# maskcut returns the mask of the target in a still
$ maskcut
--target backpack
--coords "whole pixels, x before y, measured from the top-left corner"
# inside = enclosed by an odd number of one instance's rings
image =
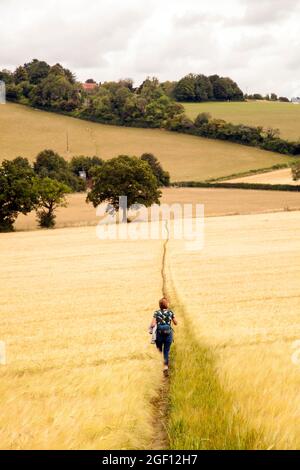
[[[173,317],[173,313],[169,310],[166,311],[158,310],[155,315],[157,323],[157,332],[163,335],[168,335],[172,333],[171,322]]]

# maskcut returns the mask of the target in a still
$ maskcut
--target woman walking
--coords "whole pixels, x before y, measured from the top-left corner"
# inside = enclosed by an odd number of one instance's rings
[[[168,376],[169,360],[169,356],[171,345],[173,341],[173,335],[172,324],[177,325],[177,320],[176,320],[174,312],[169,309],[169,304],[167,298],[162,298],[159,302],[159,310],[155,311],[153,317],[150,327],[150,331],[151,335],[156,329],[156,336],[155,343],[159,351],[163,353],[164,361],[164,374]]]

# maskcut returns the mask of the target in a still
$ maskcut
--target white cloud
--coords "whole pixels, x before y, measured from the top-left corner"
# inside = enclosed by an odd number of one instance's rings
[[[300,93],[299,63],[298,56],[299,47],[298,28],[300,15],[299,0],[211,0],[207,2],[199,0],[125,0],[105,0],[49,0],[45,2],[34,0],[19,1],[15,0],[0,0],[0,67],[14,67],[35,57],[46,60],[52,64],[58,62],[72,69],[80,80],[92,77],[99,81],[131,77],[138,83],[147,75],[155,75],[162,79],[176,79],[190,72],[210,74],[214,73],[230,76],[238,82],[245,91],[266,93],[272,91],[289,96]]]

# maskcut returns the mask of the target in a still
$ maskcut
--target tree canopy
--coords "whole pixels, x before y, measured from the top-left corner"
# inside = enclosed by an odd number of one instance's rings
[[[157,179],[148,163],[136,157],[132,157],[125,155],[120,155],[119,157],[113,158],[104,162],[102,166],[96,168],[93,177],[93,186],[87,197],[87,201],[89,201],[96,207],[103,202],[108,202],[118,212],[120,208],[120,196],[127,196],[127,206],[129,207],[135,204],[142,204],[147,207],[155,203],[159,204],[159,200],[161,193]],[[123,222],[127,219],[127,209],[123,208]]]
[[[32,210],[36,201],[36,194],[34,188],[34,172],[27,159],[20,157],[18,157],[11,161],[4,160],[0,168],[0,231],[13,231],[13,225],[19,213],[26,215],[28,213]]]
[[[41,177],[48,177],[56,180],[67,185],[74,191],[80,191],[85,189],[85,183],[83,180],[73,173],[72,169],[68,162],[61,156],[57,153],[50,149],[46,149],[38,154],[34,163],[34,170],[37,175]]]
[[[196,102],[216,100],[220,100],[222,101],[227,100],[238,101],[243,100],[243,93],[235,82],[231,79],[227,77],[219,77],[218,75],[214,75],[207,77],[202,74],[189,74],[177,82],[174,88],[173,95],[179,101],[189,101]]]

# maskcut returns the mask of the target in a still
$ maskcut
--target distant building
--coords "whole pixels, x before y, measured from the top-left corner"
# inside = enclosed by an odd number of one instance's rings
[[[300,97],[295,97],[291,99],[291,102],[294,104],[300,104]]]
[[[82,83],[82,86],[85,91],[91,91],[98,87],[97,83],[92,83],[88,82],[90,83]]]
[[[81,170],[83,171],[79,171],[79,177],[83,179],[84,180],[86,180],[87,177],[86,172],[87,171]]]

